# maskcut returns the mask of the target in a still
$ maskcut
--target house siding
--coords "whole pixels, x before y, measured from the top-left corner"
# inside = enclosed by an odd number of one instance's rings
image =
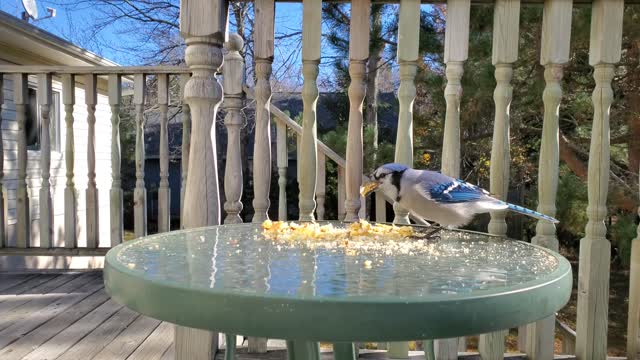
[[[7,228],[7,241],[10,247],[16,244],[16,200],[18,180],[17,147],[18,131],[13,93],[13,76],[4,75],[4,103],[2,107],[2,139],[4,147],[4,169],[3,190],[5,194],[5,221]],[[96,109],[95,142],[96,164],[96,180],[99,197],[99,211],[100,247],[110,247],[110,222],[109,213],[110,203],[109,192],[111,185],[111,114],[107,96],[100,92]],[[77,220],[78,246],[86,246],[86,201],[85,194],[88,180],[87,147],[87,112],[83,89],[78,86],[75,90],[76,104],[73,111],[75,152],[74,159],[74,180],[77,191]],[[51,186],[53,209],[54,246],[64,246],[64,223],[64,191],[66,184],[66,171],[64,150],[66,139],[65,111],[62,101],[63,95],[60,81],[53,80],[53,90],[60,93],[58,108],[60,109],[60,151],[51,151]],[[27,180],[31,221],[31,247],[39,246],[39,194],[41,183],[40,151],[28,150]],[[30,78],[30,83],[35,83],[35,77]]]

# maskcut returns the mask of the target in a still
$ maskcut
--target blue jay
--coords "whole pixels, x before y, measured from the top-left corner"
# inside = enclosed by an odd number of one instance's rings
[[[388,197],[397,202],[404,208],[416,215],[437,223],[444,227],[457,227],[467,225],[476,214],[506,209],[538,219],[544,220],[558,224],[558,220],[540,213],[516,205],[510,204],[492,197],[488,191],[464,181],[453,178],[434,171],[413,169],[401,164],[392,163],[379,166],[370,177],[372,181],[364,186],[362,195],[366,196],[373,191],[381,191]]]

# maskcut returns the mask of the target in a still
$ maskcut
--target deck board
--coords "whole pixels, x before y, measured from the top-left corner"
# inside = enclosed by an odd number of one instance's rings
[[[149,335],[157,329],[161,322],[158,320],[143,316],[139,316],[129,327],[122,332],[97,354],[93,358],[93,360],[102,360],[125,359],[130,355],[146,340]]]
[[[5,360],[123,360],[170,360],[174,358],[173,334],[174,326],[136,313],[110,300],[105,291],[101,271],[77,274],[0,274],[0,326],[6,326],[0,332],[0,359]],[[263,354],[248,354],[246,348],[238,349],[236,360],[285,360],[286,356],[282,341],[270,341],[269,353]],[[359,359],[371,360],[386,359],[385,351],[363,351]],[[321,360],[333,360],[332,352],[322,351]],[[478,354],[459,355],[459,359],[480,359]],[[410,359],[425,359],[421,352],[412,352]],[[511,360],[524,359],[521,354],[504,357]],[[217,360],[224,360],[224,350],[215,355]],[[556,356],[556,359],[575,359],[571,357]]]
[[[101,305],[85,316],[49,340],[22,359],[27,360],[50,360],[55,359],[74,345],[110,317],[115,313],[122,308],[122,306],[110,300]]]
[[[102,289],[92,294],[81,301],[75,304],[71,310],[63,312],[22,337],[8,346],[0,350],[0,359],[7,360],[19,360],[27,354],[37,349],[40,345],[44,343],[108,300],[110,298]]]
[[[76,292],[59,298],[51,302],[46,306],[27,314],[14,322],[0,333],[0,347],[7,345],[19,339],[23,336],[62,313],[86,297],[101,289],[101,284],[93,282],[84,282],[84,284],[75,290]],[[74,282],[87,279],[77,278]],[[72,286],[72,282],[67,283]],[[50,301],[50,298],[45,299]]]
[[[87,281],[96,277],[92,274],[85,274],[87,275],[75,276],[68,282],[69,278],[65,278],[61,279],[62,284],[46,292],[50,296],[29,296],[28,298],[20,297],[20,300],[14,302],[8,300],[4,303],[19,303],[25,300],[23,304],[11,308],[11,311],[5,312],[0,320],[0,338],[2,338],[2,334],[12,331],[12,326],[20,323],[24,319],[28,317],[35,317],[32,315],[38,313],[41,309],[45,308],[63,298],[68,297],[68,294],[74,292],[78,289],[86,285]],[[58,278],[51,280],[51,283],[57,283]]]
[[[90,359],[99,352],[106,346],[119,334],[131,324],[139,315],[139,314],[127,308],[121,308],[120,310],[90,333],[58,358],[60,360]]]
[[[0,274],[0,291],[3,291],[26,281],[35,276],[31,274]]]
[[[136,350],[136,351],[127,358],[127,360],[155,360],[161,358],[163,354],[167,351],[172,344],[173,339],[174,325],[169,323],[163,322]]]

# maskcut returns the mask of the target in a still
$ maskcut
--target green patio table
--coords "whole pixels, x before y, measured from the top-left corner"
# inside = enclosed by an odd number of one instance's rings
[[[333,342],[336,359],[353,359],[352,342],[378,342],[449,338],[492,332],[532,322],[553,314],[568,302],[572,285],[571,267],[567,260],[553,251],[523,242],[472,232],[442,230],[437,238],[421,238],[398,241],[372,241],[355,249],[338,246],[318,246],[314,241],[287,243],[265,239],[260,224],[238,224],[177,231],[145,237],[116,246],[106,254],[104,273],[106,290],[114,300],[142,314],[179,325],[225,333],[287,340],[290,359],[318,359],[318,342]],[[235,345],[235,335],[226,338]]]

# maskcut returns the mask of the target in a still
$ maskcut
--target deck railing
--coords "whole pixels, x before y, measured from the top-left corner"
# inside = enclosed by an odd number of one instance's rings
[[[316,125],[317,80],[321,49],[321,0],[303,1],[302,65],[304,110],[301,127],[272,105],[270,80],[274,49],[275,0],[255,0],[254,58],[256,82],[253,90],[245,88],[243,60],[239,52],[243,45],[238,36],[230,35],[222,67],[227,10],[225,1],[182,0],[181,31],[187,44],[186,57],[187,68],[98,68],[0,66],[0,79],[13,80],[13,97],[17,122],[16,244],[3,243],[3,253],[31,253],[25,127],[30,75],[36,75],[43,134],[48,135],[52,80],[62,82],[67,138],[64,151],[66,167],[64,228],[76,228],[73,126],[74,89],[81,78],[85,95],[87,134],[87,177],[86,200],[86,245],[80,248],[74,231],[64,234],[64,252],[53,244],[50,178],[50,146],[47,136],[42,136],[40,164],[40,253],[100,253],[98,197],[96,182],[95,115],[99,82],[107,78],[108,102],[112,112],[111,159],[110,247],[122,241],[122,199],[118,129],[122,78],[133,83],[133,102],[136,107],[136,186],[134,196],[135,235],[146,235],[146,193],[144,181],[144,133],[145,75],[155,76],[161,129],[160,161],[161,182],[158,194],[160,232],[169,230],[167,110],[170,76],[179,75],[184,94],[184,115],[182,193],[182,225],[188,228],[221,223],[214,117],[223,98],[228,139],[224,187],[226,223],[240,222],[242,183],[240,140],[245,95],[255,98],[255,142],[253,158],[254,223],[267,219],[271,178],[271,122],[275,120],[277,140],[276,166],[279,180],[279,218],[286,218],[286,132],[295,131],[297,139],[300,220],[324,219],[325,178],[327,157],[338,165],[338,215],[351,221],[366,216],[359,190],[363,177],[362,103],[365,97],[365,64],[369,54],[369,16],[371,0],[352,0],[349,53],[349,122],[346,161],[317,140]],[[620,60],[624,0],[593,0],[592,7],[590,58],[596,83],[592,98],[594,111],[588,174],[589,207],[585,238],[581,240],[575,353],[579,359],[603,359],[606,355],[610,244],[605,235],[606,200],[609,175],[609,109],[613,100],[611,84],[616,63]],[[544,112],[540,154],[538,211],[554,217],[559,165],[559,106],[562,99],[563,68],[569,60],[572,0],[544,0],[540,63],[545,67]],[[495,66],[495,117],[491,162],[491,192],[505,199],[509,181],[509,111],[512,93],[511,79],[518,52],[520,0],[495,0],[492,61]],[[447,4],[444,57],[447,85],[443,94],[447,102],[441,172],[458,177],[460,169],[460,107],[463,71],[468,51],[471,0],[449,0]],[[399,0],[398,59],[400,77],[398,127],[395,161],[413,165],[412,125],[419,38],[420,0]],[[526,353],[533,359],[553,358],[555,318],[551,317],[520,328]],[[633,246],[628,349],[631,357],[638,351],[640,300],[636,290],[640,289],[638,235]],[[210,349],[214,338],[207,332],[179,327],[176,333],[176,353],[188,359],[195,347]],[[504,331],[479,336],[482,358],[499,359],[504,351]],[[553,223],[539,222],[532,242],[558,251],[558,241]],[[438,359],[457,358],[459,339],[437,340]],[[488,232],[504,236],[507,226],[503,212],[493,212]],[[409,223],[408,212],[394,205],[396,223]],[[403,344],[391,344],[390,351],[396,354],[404,352]],[[222,68],[223,87],[214,75]],[[383,214],[384,204],[379,199],[375,208]],[[565,328],[563,337],[570,338],[571,332]],[[257,350],[264,349],[259,340]]]

